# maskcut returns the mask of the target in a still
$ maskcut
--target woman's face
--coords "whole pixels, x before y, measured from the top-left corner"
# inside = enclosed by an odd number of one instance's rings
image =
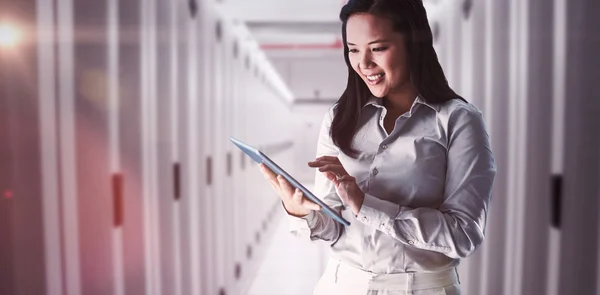
[[[403,35],[393,30],[391,21],[387,19],[364,13],[352,15],[348,20],[346,25],[347,43],[349,49],[349,60],[353,68],[365,82],[374,96],[381,98],[400,91],[405,86],[410,84],[406,50]]]

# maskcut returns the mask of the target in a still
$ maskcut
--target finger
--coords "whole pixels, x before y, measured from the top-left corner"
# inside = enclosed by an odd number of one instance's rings
[[[326,162],[315,160],[317,161],[314,161],[308,162],[308,166],[310,167],[317,168],[315,167],[320,167],[327,164],[326,163]]]
[[[317,167],[328,164],[337,164],[341,165],[341,163],[337,157],[325,156],[317,158],[313,161],[308,162],[308,165],[311,167]]]
[[[274,190],[275,190],[277,194],[281,197],[282,197],[281,191],[279,186],[271,182],[269,182],[269,183],[273,189]]]
[[[296,189],[293,196],[295,202],[300,205],[308,209],[317,211],[321,210],[321,206],[311,201],[305,197],[304,196],[302,192],[298,189]]]
[[[318,157],[316,160],[322,161],[333,162],[339,162],[339,158],[336,156],[320,156],[322,157]]]
[[[341,177],[349,174],[345,171],[345,170],[342,165],[332,164],[327,164],[329,165],[325,165],[319,168],[319,171],[324,172],[332,172],[337,175]]]
[[[261,163],[260,165],[259,163],[259,167],[261,171],[261,172],[270,178],[274,178],[278,175],[275,173],[266,166],[265,164]]]
[[[283,176],[279,175],[277,177],[281,190],[288,195],[292,195],[293,193],[293,188],[287,181]]]
[[[338,178],[336,174],[331,172],[323,172],[324,176],[329,180],[334,183],[334,185],[338,186],[339,184]]]
[[[275,183],[279,183],[277,181],[277,174],[275,173],[271,170],[265,165],[263,164],[259,164],[260,169],[265,177],[266,179],[270,180]]]
[[[277,179],[277,175],[273,173],[267,168],[264,169],[266,170],[260,169],[263,171],[263,175],[273,186],[277,187],[277,191],[279,191],[280,184],[279,183]]]
[[[276,178],[277,177],[272,177],[268,174],[265,172],[263,175],[264,177],[269,183],[273,188],[274,189],[278,192],[280,191],[280,187],[279,183]]]
[[[259,167],[262,172],[264,177],[269,183],[273,189],[281,198],[285,198],[286,196],[281,194],[281,188],[279,183],[276,177],[277,175],[273,173],[270,169],[263,164],[259,164]]]

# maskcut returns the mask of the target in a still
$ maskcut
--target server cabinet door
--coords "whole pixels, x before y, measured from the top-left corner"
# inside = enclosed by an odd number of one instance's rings
[[[498,170],[494,180],[494,184],[486,229],[486,239],[482,247],[483,252],[481,280],[479,294],[504,295],[504,275],[507,258],[505,245],[506,225],[507,180],[508,174],[507,168],[502,169],[501,167],[508,167],[508,142],[507,138],[508,128],[508,107],[505,98],[509,96],[508,66],[509,62],[509,32],[506,28],[505,22],[508,17],[508,3],[504,1],[487,1],[485,9],[486,13],[485,40],[486,45],[485,62],[485,108],[486,122],[491,139],[492,148]]]
[[[124,284],[125,294],[146,294],[150,291],[147,285],[146,268],[151,266],[146,258],[144,223],[143,224],[144,208],[142,154],[142,66],[141,49],[143,45],[141,19],[141,1],[134,0],[132,1],[119,1],[118,15],[119,31],[124,34],[123,38],[119,38],[119,126],[119,154],[123,180],[123,254],[125,282]]]
[[[45,89],[43,82],[50,82],[42,76],[43,64],[53,57],[38,55],[36,45],[42,47],[35,40],[36,34],[26,29],[36,27],[36,19],[42,17],[36,8],[36,1],[3,1],[0,5],[0,9],[5,16],[0,22],[4,35],[15,35],[15,39],[5,38],[0,42],[0,135],[3,139],[0,145],[0,241],[0,292],[8,294],[40,294],[46,291],[45,277],[49,269],[43,267],[48,261],[48,253],[44,253],[44,230],[49,230],[44,224],[42,212],[47,204],[41,197],[45,195],[56,198],[56,190],[47,192],[42,191],[46,187],[41,174],[46,166],[42,161],[49,159],[42,149],[56,139],[42,137],[45,130],[42,119],[47,119],[48,115],[42,107],[48,105],[41,101]],[[25,42],[32,37],[34,42]],[[56,230],[56,222],[52,229]]]

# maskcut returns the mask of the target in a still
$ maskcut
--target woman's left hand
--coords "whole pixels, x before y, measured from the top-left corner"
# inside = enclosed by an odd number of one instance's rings
[[[364,194],[356,182],[355,178],[349,175],[337,157],[331,156],[322,156],[308,163],[309,167],[319,168],[319,171],[323,173],[336,187],[340,198],[344,204],[349,206],[356,216],[359,212],[364,200]]]

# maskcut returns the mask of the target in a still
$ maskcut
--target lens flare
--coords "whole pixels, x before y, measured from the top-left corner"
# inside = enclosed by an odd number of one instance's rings
[[[0,24],[0,47],[13,47],[19,42],[20,36],[18,29],[11,25],[7,24]]]

